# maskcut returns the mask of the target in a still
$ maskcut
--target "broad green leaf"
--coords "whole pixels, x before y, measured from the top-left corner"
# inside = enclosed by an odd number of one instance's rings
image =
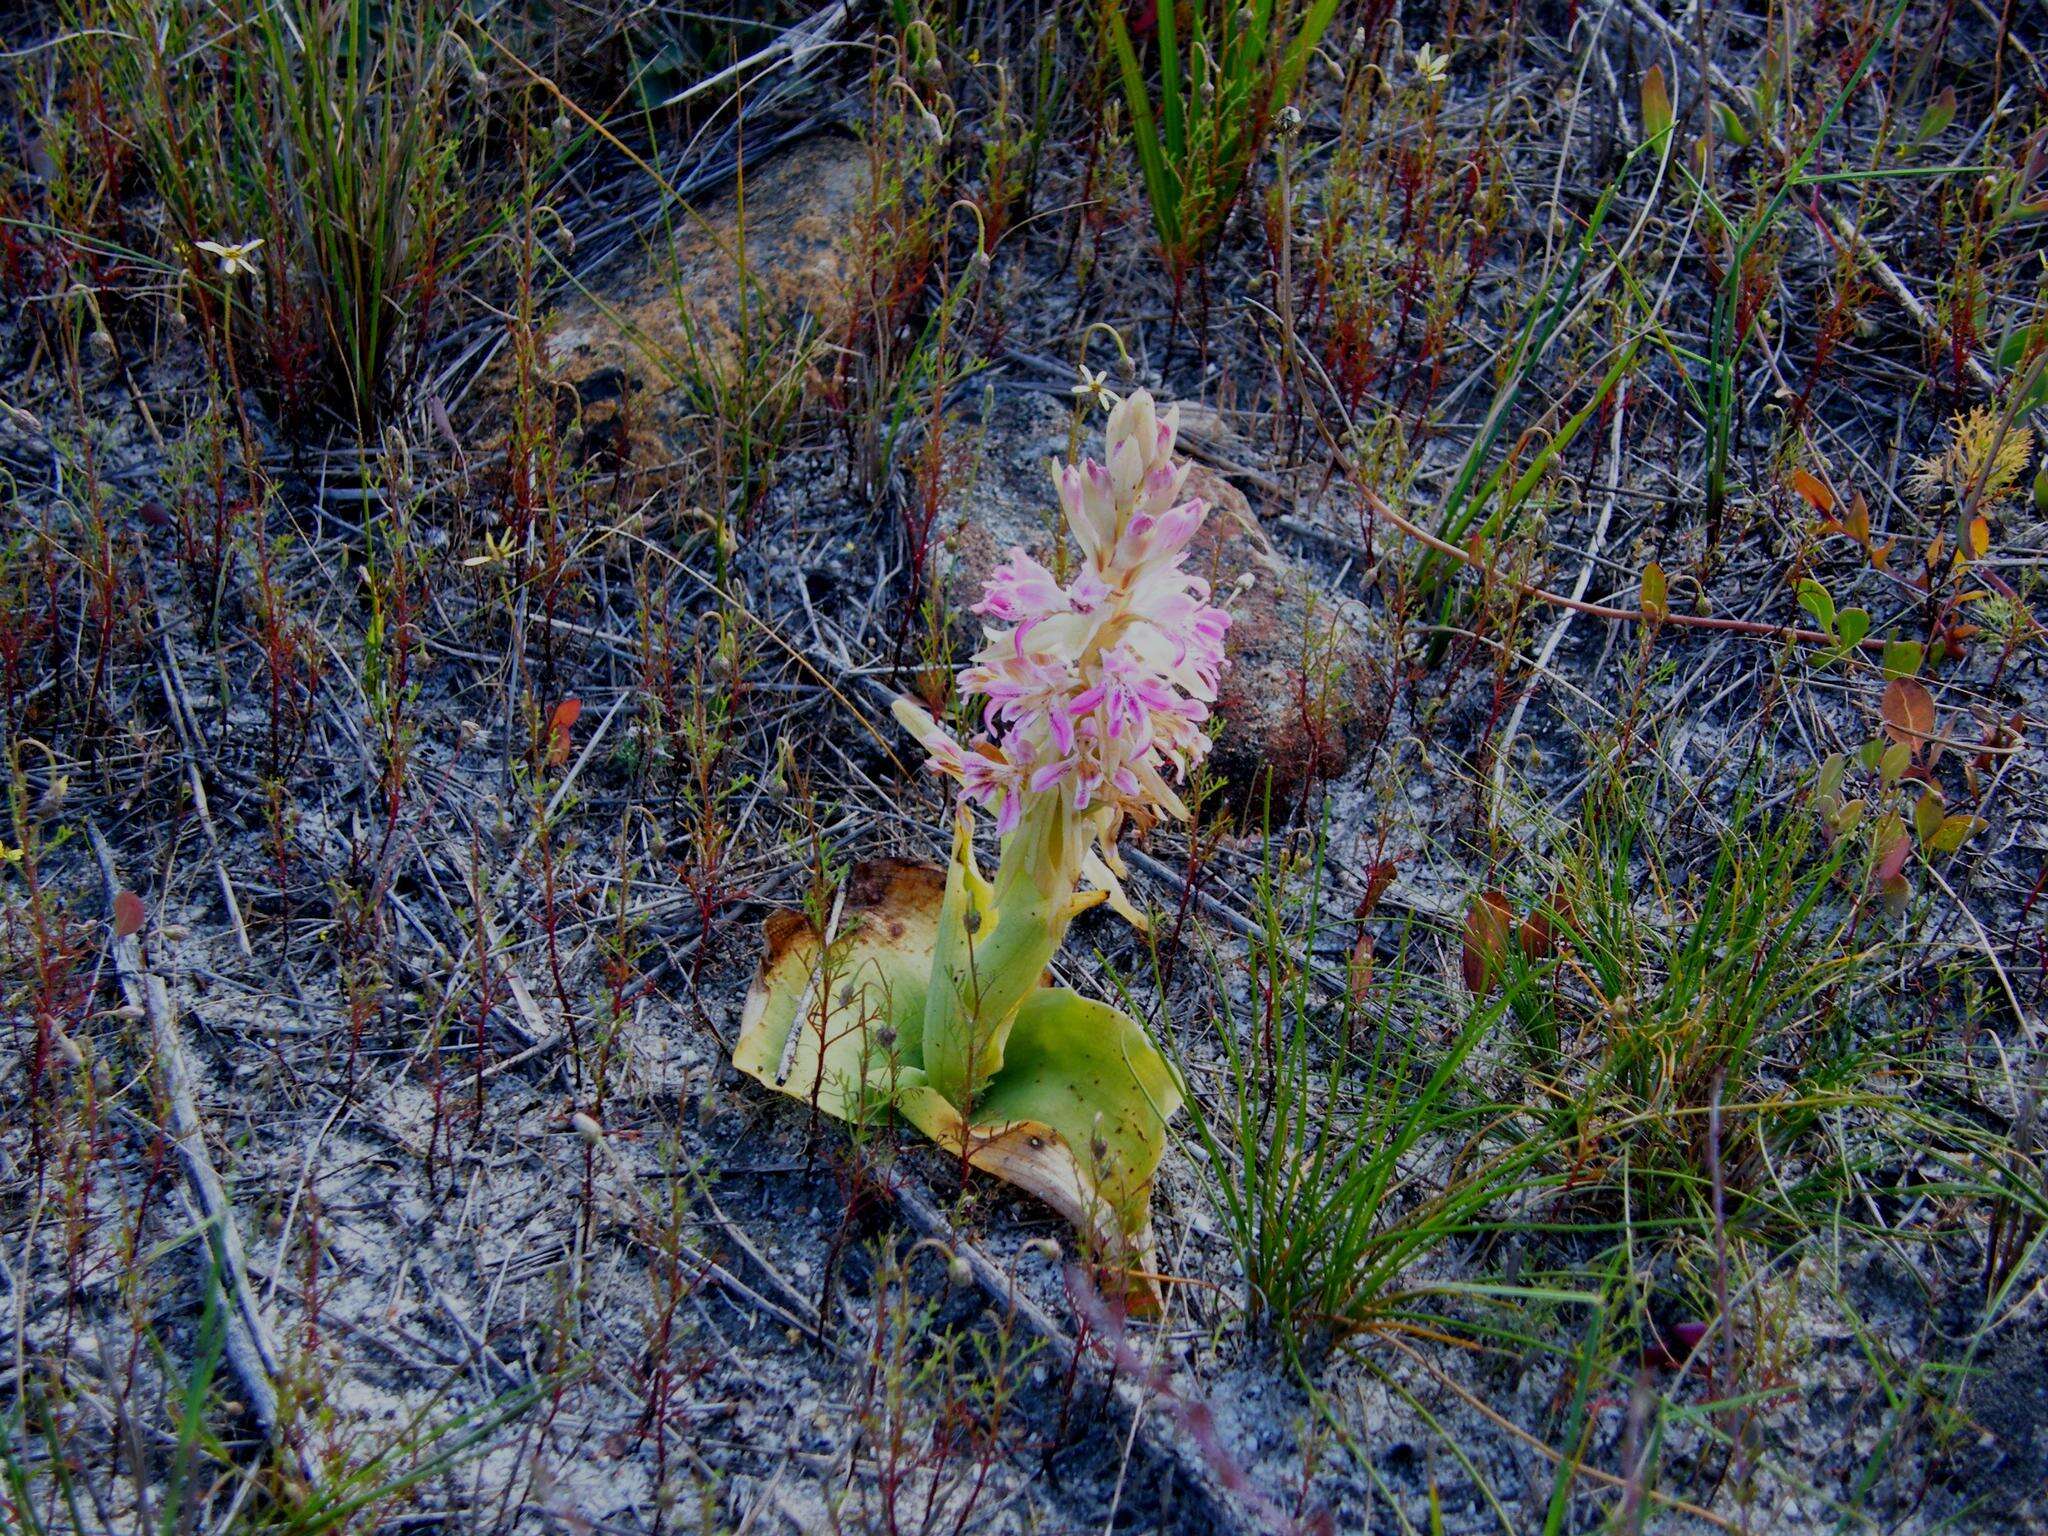
[[[1113,1008],[1063,988],[1044,987],[1031,992],[1018,1007],[1006,1045],[1004,1062],[966,1118],[930,1087],[912,1087],[901,1096],[902,1113],[941,1146],[966,1155],[970,1163],[1033,1194],[1093,1238],[1105,1257],[1131,1273],[1139,1292],[1149,1292],[1151,1183],[1165,1146],[1165,1125],[1182,1103],[1181,1088],[1171,1068],[1135,1022]]]
[[[1867,610],[1857,607],[1841,610],[1837,616],[1834,631],[1841,647],[1845,651],[1855,648],[1867,634],[1871,625],[1871,617]]]
[[[1883,671],[1888,680],[1915,676],[1921,669],[1924,659],[1924,644],[1916,641],[1887,641],[1883,654]]]
[[[1819,582],[1806,578],[1797,583],[1796,594],[1799,605],[1812,616],[1822,629],[1832,634],[1834,630],[1836,611],[1832,597]]]
[[[1134,1307],[1155,1307],[1159,1296],[1151,1279],[1150,1186],[1165,1145],[1165,1125],[1183,1101],[1179,1080],[1137,1024],[1107,1005],[1043,984],[1043,962],[1032,968],[1023,998],[1010,1003],[997,1045],[1000,1063],[965,1116],[932,1083],[923,1052],[927,996],[948,895],[948,878],[930,867],[891,860],[857,866],[830,946],[807,917],[778,912],[765,923],[766,952],[743,1011],[733,1065],[763,1084],[843,1121],[869,1118],[890,1105],[942,1147],[1046,1202],[1086,1233],[1107,1264],[1124,1275]],[[989,887],[958,861],[951,872],[963,903]]]
[[[2018,369],[2032,353],[2048,345],[2048,320],[2029,326],[2016,327],[2005,336],[1994,355],[2000,371],[2012,372]]]

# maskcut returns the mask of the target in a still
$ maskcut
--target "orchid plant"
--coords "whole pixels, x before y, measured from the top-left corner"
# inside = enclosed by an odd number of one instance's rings
[[[1188,816],[1180,791],[1210,746],[1205,726],[1216,697],[1229,619],[1184,559],[1207,508],[1183,493],[1189,468],[1174,458],[1177,417],[1142,391],[1110,404],[1106,461],[1052,466],[1055,487],[1078,557],[1065,581],[1019,547],[990,574],[976,612],[986,620],[985,642],[959,680],[963,693],[981,702],[981,732],[964,743],[913,701],[898,701],[895,715],[927,751],[929,769],[958,785],[950,864],[944,872],[893,862],[857,870],[825,930],[793,913],[769,921],[768,952],[748,1001],[733,1061],[750,1075],[839,1119],[860,1120],[884,1104],[963,1159],[1039,1195],[1080,1227],[1141,1298],[1150,1294],[1150,1188],[1181,1093],[1175,1074],[1133,1019],[1046,979],[1072,918],[1100,902],[1143,925],[1122,891],[1116,846],[1122,830]],[[972,843],[976,811],[992,819],[1001,851],[992,881],[979,870]]]

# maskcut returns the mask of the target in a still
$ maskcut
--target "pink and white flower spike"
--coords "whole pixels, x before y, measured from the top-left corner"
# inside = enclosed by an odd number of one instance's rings
[[[1202,500],[1182,497],[1189,466],[1174,459],[1178,410],[1159,414],[1149,393],[1139,391],[1117,403],[1106,425],[1106,461],[1051,466],[1055,489],[1079,557],[1065,582],[1019,547],[990,573],[975,612],[988,621],[984,644],[959,679],[963,693],[984,701],[980,733],[963,745],[911,701],[898,702],[896,714],[927,750],[931,769],[960,783],[962,798],[990,813],[1005,834],[1019,823],[1028,796],[1062,795],[1076,823],[1110,860],[1124,819],[1147,825],[1162,817],[1186,818],[1177,789],[1210,749],[1204,726],[1217,696],[1230,617],[1211,602],[1209,584],[1184,569],[1186,550],[1208,511]]]

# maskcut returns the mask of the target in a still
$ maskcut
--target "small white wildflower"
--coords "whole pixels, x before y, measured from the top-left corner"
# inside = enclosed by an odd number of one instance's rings
[[[203,240],[197,242],[197,248],[216,259],[222,275],[229,278],[245,273],[253,275],[257,272],[257,252],[265,242],[261,237],[239,243]]]
[[[1440,52],[1426,42],[1417,50],[1414,61],[1417,76],[1424,83],[1431,86],[1441,86],[1447,79],[1451,60],[1448,51]]]
[[[1113,409],[1118,402],[1117,396],[1107,387],[1108,379],[1107,371],[1092,371],[1083,363],[1079,368],[1079,381],[1070,388],[1070,394],[1081,402],[1098,405],[1105,410]]]

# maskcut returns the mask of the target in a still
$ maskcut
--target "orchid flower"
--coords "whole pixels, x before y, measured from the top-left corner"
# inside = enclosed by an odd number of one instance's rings
[[[976,612],[993,623],[960,682],[963,693],[984,701],[982,735],[963,745],[910,700],[897,703],[896,716],[927,750],[930,769],[959,783],[963,800],[990,813],[1005,836],[1016,829],[1031,797],[1059,796],[1066,804],[1071,838],[1045,884],[1065,882],[1091,850],[1113,869],[1115,837],[1126,821],[1141,826],[1187,814],[1177,790],[1209,750],[1204,727],[1217,697],[1230,616],[1210,602],[1209,583],[1183,569],[1187,548],[1207,512],[1201,500],[1182,498],[1188,468],[1173,459],[1178,409],[1159,415],[1150,394],[1139,391],[1115,405],[1106,424],[1107,462],[1051,466],[1054,488],[1081,560],[1066,583],[1020,548],[991,572]]]
[[[840,1119],[862,1119],[878,1100],[967,1161],[1037,1194],[1085,1230],[1139,1305],[1157,1297],[1150,1275],[1149,1188],[1182,1094],[1176,1075],[1136,1022],[1111,1007],[1045,981],[1072,917],[1100,901],[1141,923],[1119,887],[1115,848],[1121,829],[1188,815],[1179,790],[1206,756],[1230,619],[1185,562],[1206,507],[1183,494],[1188,470],[1173,457],[1178,419],[1141,391],[1114,403],[1106,425],[1106,461],[1052,466],[1053,485],[1078,557],[1055,572],[1020,548],[991,571],[975,611],[985,622],[982,644],[958,680],[978,723],[965,741],[912,701],[898,701],[895,715],[925,750],[928,770],[958,786],[951,859],[945,873],[897,864],[863,866],[851,930],[818,930],[786,913],[769,922],[768,955],[747,1004],[733,1061],[756,1079]],[[993,879],[984,878],[972,853],[975,814],[991,817],[1002,851]]]

